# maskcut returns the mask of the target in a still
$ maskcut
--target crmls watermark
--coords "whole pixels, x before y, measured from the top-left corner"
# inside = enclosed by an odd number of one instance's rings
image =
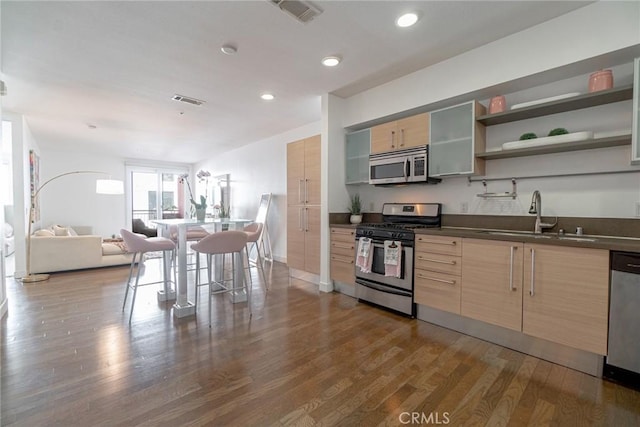
[[[405,425],[412,424],[422,424],[441,425],[445,425],[449,424],[450,420],[449,415],[451,414],[448,412],[441,412],[443,413],[435,412],[426,413],[422,412],[402,412],[399,416],[400,423]]]

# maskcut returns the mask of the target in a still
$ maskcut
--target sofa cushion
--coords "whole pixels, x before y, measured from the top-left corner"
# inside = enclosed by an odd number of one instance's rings
[[[54,237],[55,235],[52,229],[41,229],[36,231],[32,234],[35,236],[44,237]]]
[[[50,228],[53,230],[55,236],[76,236],[78,235],[72,227],[59,225],[54,225]]]
[[[126,250],[122,250],[124,249],[119,245],[114,243],[102,243],[102,254],[105,255],[117,255],[121,254],[126,253]]]

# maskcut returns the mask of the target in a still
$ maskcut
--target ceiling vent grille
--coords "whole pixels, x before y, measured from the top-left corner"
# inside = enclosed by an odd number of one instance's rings
[[[205,101],[192,98],[181,95],[175,94],[171,99],[173,100],[182,102],[198,106],[202,105]]]
[[[293,16],[299,21],[305,23],[309,22],[315,17],[321,14],[322,10],[307,1],[291,0],[268,0],[274,5]]]

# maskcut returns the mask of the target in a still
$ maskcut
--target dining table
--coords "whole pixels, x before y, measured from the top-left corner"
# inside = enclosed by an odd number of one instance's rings
[[[166,219],[152,220],[159,228],[163,237],[171,238],[171,227],[175,226],[177,229],[178,249],[177,254],[177,270],[176,301],[173,306],[173,315],[178,318],[182,318],[194,315],[196,309],[194,303],[188,301],[187,250],[187,233],[190,228],[198,227],[213,228],[213,232],[220,232],[228,229],[229,230],[241,229],[245,226],[254,221],[249,219],[231,218],[206,218],[202,220],[186,218],[178,218],[174,219]],[[246,295],[234,295],[233,302],[237,302],[246,301]],[[221,271],[220,265],[222,257],[216,257],[216,277]],[[244,270],[240,268],[234,274],[242,281],[244,277]],[[168,289],[166,283],[164,288]]]

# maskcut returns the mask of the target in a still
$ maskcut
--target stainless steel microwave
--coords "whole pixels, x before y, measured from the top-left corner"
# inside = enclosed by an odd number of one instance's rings
[[[428,145],[421,146],[390,152],[371,154],[369,157],[369,183],[375,185],[401,184],[414,183],[424,183],[435,184],[442,180],[438,178],[430,178],[428,171]]]

